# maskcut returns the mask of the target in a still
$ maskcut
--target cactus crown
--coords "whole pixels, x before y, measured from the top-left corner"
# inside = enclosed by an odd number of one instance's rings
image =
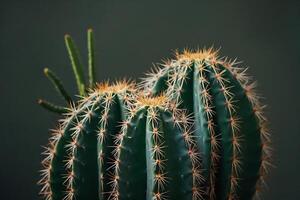
[[[124,79],[125,80],[117,81],[116,81],[112,84],[108,83],[110,82],[108,81],[101,83],[96,83],[96,87],[93,89],[91,90],[93,91],[101,93],[109,92],[114,93],[122,91],[130,90],[131,91],[135,91],[135,83]]]
[[[152,107],[156,107],[167,108],[168,102],[169,104],[168,99],[165,95],[161,95],[154,97],[150,97],[142,96],[142,95],[137,98],[136,107],[146,107],[144,106]]]
[[[220,50],[216,50],[212,47],[205,49],[192,50],[188,49],[184,49],[182,53],[181,53],[178,51],[175,52],[175,56],[177,60],[183,59],[184,60],[217,60],[218,56],[218,51]]]

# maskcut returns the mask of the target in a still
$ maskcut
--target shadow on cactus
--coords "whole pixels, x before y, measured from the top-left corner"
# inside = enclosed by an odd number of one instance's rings
[[[128,81],[117,81],[113,83],[95,83],[93,35],[92,30],[88,30],[88,60],[89,79],[87,84],[83,75],[83,68],[75,45],[70,36],[65,36],[65,41],[76,79],[80,100],[76,101],[67,93],[58,77],[47,68],[45,73],[60,94],[67,102],[67,106],[58,106],[43,100],[39,100],[40,105],[63,116],[59,123],[58,128],[54,130],[44,153],[45,157],[42,163],[44,168],[41,172],[41,194],[48,200],[151,200],[251,199],[259,195],[270,165],[270,140],[263,111],[264,106],[259,103],[259,97],[254,91],[254,85],[245,74],[246,70],[235,66],[236,62],[219,58],[216,51],[212,49],[177,53],[175,58],[166,62],[161,68],[156,68],[138,86]]]

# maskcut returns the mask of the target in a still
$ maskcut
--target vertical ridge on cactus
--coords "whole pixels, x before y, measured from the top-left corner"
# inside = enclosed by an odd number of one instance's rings
[[[245,74],[245,69],[234,66],[237,61],[231,61],[227,59],[219,59],[218,52],[211,48],[197,51],[186,50],[182,53],[176,52],[176,58],[168,61],[161,68],[157,68],[146,78],[142,81],[142,87],[151,95],[156,96],[162,92],[166,92],[168,97],[172,100],[176,101],[179,108],[187,109],[191,113],[193,113],[195,121],[195,133],[201,138],[197,141],[201,148],[204,171],[203,175],[206,181],[206,185],[209,189],[208,194],[211,199],[251,199],[258,191],[264,181],[270,162],[269,132],[265,130],[267,121],[262,112],[264,106],[260,105],[259,98],[253,90],[255,85]]]

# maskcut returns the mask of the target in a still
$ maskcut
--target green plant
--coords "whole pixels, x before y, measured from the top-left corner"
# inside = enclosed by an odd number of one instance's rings
[[[173,107],[165,96],[152,97],[154,98],[139,97],[134,107],[128,120],[123,123],[122,130],[116,143],[117,147],[115,154],[115,174],[114,174],[112,198],[116,200],[120,199],[124,200],[153,199],[157,200],[170,199],[191,200],[202,199],[205,191],[201,187],[201,183],[203,179],[202,175],[199,149],[196,145],[192,132],[190,130],[191,121],[188,115],[184,112]]]
[[[86,96],[87,92],[88,92],[89,88],[93,88],[95,85],[95,72],[94,49],[94,39],[93,30],[89,29],[87,32],[88,54],[88,83],[85,81],[83,69],[83,65],[80,57],[79,52],[73,40],[70,35],[66,34],[64,40],[65,38],[65,43],[69,56],[74,74],[77,85],[78,91],[80,96]],[[66,113],[70,110],[68,108],[72,105],[76,103],[68,93],[65,88],[59,77],[53,72],[49,69],[45,67],[44,72],[46,76],[52,83],[57,91],[67,102],[67,106],[59,106],[42,99],[39,99],[38,102],[41,106],[50,111],[56,113],[61,114]]]
[[[39,100],[40,106],[64,116],[50,138],[50,142],[44,153],[42,177],[39,182],[42,186],[41,192],[47,200],[168,200],[237,199],[249,199],[258,194],[267,174],[270,163],[269,133],[266,126],[267,121],[263,114],[263,107],[259,102],[259,97],[254,91],[255,83],[251,83],[243,68],[235,67],[236,61],[221,59],[213,49],[177,53],[176,58],[168,61],[160,68],[155,69],[141,84],[140,90],[136,89],[135,84],[125,81],[119,81],[112,84],[107,83],[95,84],[93,32],[88,30],[88,55],[89,82],[85,82],[82,65],[77,48],[69,35],[64,36],[81,99],[75,100],[68,94],[59,78],[49,69],[43,70],[62,97],[67,101],[67,106],[57,106],[44,100]]]
[[[119,122],[126,120],[127,111],[132,104],[135,91],[133,86],[125,82],[121,82],[111,86],[104,84],[97,86],[95,90],[86,97],[81,100],[79,105],[69,110],[65,119],[61,120],[59,127],[53,131],[53,135],[50,139],[50,144],[44,153],[46,157],[43,161],[44,168],[42,171],[42,178],[39,183],[43,186],[41,192],[48,199],[54,200],[71,199],[101,199],[107,195],[112,189],[109,184],[111,175],[113,171],[112,164],[114,148],[114,140],[116,136],[120,131]]]
[[[45,157],[42,162],[44,168],[41,172],[41,179],[38,183],[42,186],[41,193],[48,200],[95,199],[107,199],[113,189],[110,185],[111,177],[114,171],[112,161],[114,158],[113,154],[115,147],[114,141],[120,130],[120,123],[126,120],[128,112],[133,104],[136,93],[135,84],[127,81],[118,81],[112,84],[106,83],[96,84],[94,76],[95,72],[94,65],[93,31],[88,29],[89,84],[85,84],[82,65],[80,60],[78,51],[73,41],[69,35],[65,35],[65,40],[81,99],[74,101],[66,91],[61,81],[53,72],[46,68],[44,71],[46,76],[49,78],[57,90],[68,103],[67,107],[55,105],[44,100],[39,100],[39,104],[48,110],[63,115],[64,119],[60,120],[58,127],[52,131],[52,135],[49,140],[49,144],[43,153]]]
[[[203,186],[208,188],[209,199],[251,199],[254,195],[258,195],[265,182],[265,177],[268,172],[268,168],[270,165],[270,142],[269,133],[266,125],[267,121],[263,113],[264,106],[259,101],[259,97],[254,91],[256,83],[250,81],[250,78],[246,76],[246,69],[234,66],[237,64],[236,60],[220,59],[218,56],[218,52],[211,49],[194,51],[186,50],[182,53],[176,52],[176,58],[165,62],[161,68],[155,68],[143,82],[142,86],[150,95],[155,96],[163,92],[167,94],[168,98],[176,102],[176,106],[182,109],[186,109],[189,113],[193,114],[195,125],[194,129],[197,143],[200,147],[202,156],[203,176],[205,182]]]

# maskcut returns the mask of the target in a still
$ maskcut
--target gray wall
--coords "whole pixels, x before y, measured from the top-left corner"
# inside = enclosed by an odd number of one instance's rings
[[[276,168],[272,169],[272,174],[268,183],[270,189],[264,194],[265,199],[300,199],[299,169],[300,165],[299,153],[300,147],[299,103],[300,47],[300,1],[208,1],[162,1],[122,0],[80,1],[69,0],[61,1],[23,1],[18,2],[10,1],[0,3],[0,77],[1,105],[0,123],[1,127],[0,138],[0,199],[6,200],[27,199],[37,199],[38,188],[36,184],[40,167],[42,145],[46,144],[49,136],[48,129],[54,127],[57,116],[46,112],[36,105],[36,98],[43,97],[58,103],[64,102],[55,93],[53,89],[42,73],[43,67],[49,66],[62,77],[68,89],[75,93],[75,84],[63,41],[63,35],[68,32],[74,37],[86,59],[86,28],[94,27],[96,37],[98,80],[111,79],[124,76],[138,78],[154,63],[171,56],[171,50],[187,47],[197,47],[210,46],[221,47],[221,54],[244,61],[244,65],[250,66],[250,73],[258,80],[261,92],[266,97],[273,136],[275,152],[274,156]]]

